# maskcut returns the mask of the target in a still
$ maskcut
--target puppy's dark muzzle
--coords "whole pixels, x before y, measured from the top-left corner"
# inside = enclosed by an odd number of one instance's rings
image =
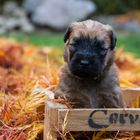
[[[92,55],[86,55],[85,53],[81,54],[83,53],[78,53],[74,55],[71,60],[69,64],[70,69],[73,74],[80,77],[87,78],[97,77],[100,73],[101,69],[101,65],[98,59],[95,55],[91,54]]]
[[[85,68],[92,67],[93,63],[94,63],[95,55],[88,53],[86,53],[82,52],[84,53],[79,53],[75,54],[75,56],[72,61],[76,61],[74,62],[77,63],[78,66],[82,68]]]

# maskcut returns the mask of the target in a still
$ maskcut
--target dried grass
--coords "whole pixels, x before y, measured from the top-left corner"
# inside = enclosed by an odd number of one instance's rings
[[[60,64],[62,64],[62,58],[60,57],[62,52],[58,49],[54,50],[49,48],[38,49],[30,44],[26,43],[20,44],[14,40],[0,38],[0,139],[13,140],[32,140],[39,139],[43,131],[44,109],[44,103],[47,98],[53,98],[53,96],[49,90],[53,90],[58,82],[58,76]],[[130,54],[123,51],[123,49],[118,49],[116,57],[116,63],[119,67],[120,81],[122,87],[140,87],[140,60],[135,58]],[[121,133],[117,133],[115,139],[125,140],[126,139],[140,139],[140,134],[128,132],[128,133],[123,132]],[[98,139],[107,138],[106,132],[96,132],[93,139]],[[61,137],[66,140],[66,134],[68,133],[65,129],[67,123],[66,118],[62,127]],[[133,106],[134,107],[140,107],[140,99],[138,98]],[[74,138],[69,132],[70,139],[74,140]]]

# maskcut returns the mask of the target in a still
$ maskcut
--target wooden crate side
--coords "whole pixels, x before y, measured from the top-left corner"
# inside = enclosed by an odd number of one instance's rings
[[[56,128],[58,128],[57,121],[58,123],[58,110],[57,109],[47,108],[46,111],[46,115],[47,113],[45,120],[44,136],[44,140],[57,140],[57,133]]]
[[[118,131],[116,130],[125,131],[136,131],[140,130],[140,109],[135,109],[129,108],[131,109],[74,109],[70,110],[66,109],[59,109],[58,112],[58,123],[60,131],[63,123],[64,119],[67,113],[67,124],[66,129],[70,131],[100,131],[98,130],[105,131]]]
[[[61,104],[50,101],[47,101],[45,104],[45,113],[44,128],[44,140],[57,140],[57,132],[59,127],[58,126],[58,108],[66,108],[66,106]]]
[[[133,108],[127,109],[74,109],[70,110],[65,108],[68,108],[64,105],[60,104],[50,101],[46,101],[45,106],[45,111],[44,140],[53,140],[57,139],[57,130],[61,130],[65,128],[61,126],[64,126],[64,122],[66,124],[65,126],[67,130],[72,131],[97,131],[101,130],[110,131],[114,131],[118,130],[123,131],[135,131],[140,130],[140,119],[139,114],[140,116],[140,110],[138,109],[131,109]],[[123,89],[124,93],[123,95],[128,106],[140,95],[140,89],[134,89],[130,88],[132,89]]]

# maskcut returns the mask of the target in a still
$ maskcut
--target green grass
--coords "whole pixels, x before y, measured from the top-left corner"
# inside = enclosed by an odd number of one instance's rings
[[[28,34],[16,32],[17,33],[11,33],[3,35],[3,37],[12,38],[14,38],[20,42],[24,42],[22,41],[27,40],[31,43],[37,46],[49,46],[58,47],[62,47],[63,45],[63,34],[61,33],[43,33],[45,32],[41,33],[43,32],[38,33],[38,32],[30,34]]]
[[[129,33],[125,34],[120,34],[118,35],[117,44],[118,47],[122,47],[123,46],[125,50],[133,53],[138,57],[140,57],[140,33]]]
[[[4,36],[10,38],[15,38],[19,41],[21,42],[27,39],[29,42],[37,46],[49,46],[58,47],[62,47],[64,46],[63,39],[63,33],[47,33],[43,32],[42,34],[42,32],[38,33],[37,32],[32,34],[16,33],[11,33],[3,35]],[[140,57],[140,33],[119,33],[117,36],[117,47],[121,47],[123,46],[125,50],[133,53],[138,57]]]

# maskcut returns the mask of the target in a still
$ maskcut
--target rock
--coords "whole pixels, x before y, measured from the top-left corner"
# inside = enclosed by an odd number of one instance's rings
[[[4,27],[0,27],[0,35],[5,34],[7,31]]]
[[[33,25],[30,23],[26,17],[25,17],[21,19],[20,20],[21,29],[23,32],[30,33],[31,33],[35,30]]]
[[[7,29],[6,31],[5,25],[4,27],[6,21],[4,17],[2,16],[0,16],[0,35],[6,33]]]
[[[31,13],[36,12],[34,11],[38,8],[37,7],[41,5],[45,0],[25,0],[23,4],[23,5],[28,12]]]
[[[4,16],[0,16],[0,26],[3,26],[5,23],[6,22]]]
[[[3,15],[0,16],[0,34],[10,31],[17,29],[24,32],[30,33],[34,31],[34,27],[29,20],[26,15],[26,14],[25,10],[21,7],[18,6],[15,2],[9,1],[7,2],[6,2],[3,8]]]
[[[9,1],[5,3],[3,7],[3,14],[9,16],[7,15],[19,17],[24,16],[26,16],[26,14],[25,10],[17,5],[16,2],[10,1]]]
[[[11,31],[15,29],[17,29],[27,33],[30,33],[34,31],[34,26],[32,26],[32,25],[28,20],[26,17],[18,18],[12,17],[10,18],[6,18],[5,21],[6,21],[3,25],[2,27],[6,29],[7,31]]]
[[[8,1],[7,3],[6,1],[3,7],[3,14],[9,14],[13,13],[14,10],[18,7],[16,3],[17,2],[12,1]]]
[[[13,17],[9,18],[6,18],[7,23],[6,21],[4,25],[7,30],[10,31],[13,29],[20,28],[20,26],[18,21],[19,20]]]
[[[71,22],[85,19],[90,14],[94,12],[96,8],[95,4],[88,0],[41,0],[41,3],[40,0],[26,0],[25,4],[24,4],[28,11],[32,13],[32,17],[31,17],[33,22],[40,25],[44,25],[49,26],[55,29],[62,29],[68,26]],[[34,9],[28,7],[32,7],[29,5],[33,5],[34,3]]]

